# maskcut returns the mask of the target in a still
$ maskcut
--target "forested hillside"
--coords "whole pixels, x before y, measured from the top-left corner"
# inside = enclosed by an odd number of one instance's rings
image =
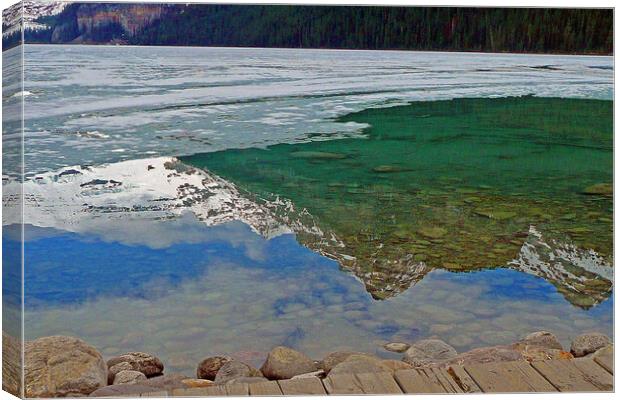
[[[179,4],[164,6],[153,4],[148,5],[100,3],[81,4],[74,3],[59,14],[40,18],[49,28],[26,34],[26,42],[61,43],[108,43],[152,45],[283,47],[367,49],[394,49],[509,52],[580,53],[611,54],[613,47],[613,10],[588,9],[466,8],[308,6]]]

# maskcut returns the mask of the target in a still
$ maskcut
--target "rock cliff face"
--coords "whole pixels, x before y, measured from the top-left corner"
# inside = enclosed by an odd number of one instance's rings
[[[83,35],[89,36],[98,30],[113,25],[119,25],[127,36],[133,36],[142,29],[161,17],[165,10],[166,6],[162,4],[131,4],[127,5],[109,4],[81,4],[76,12],[76,19],[79,32]]]

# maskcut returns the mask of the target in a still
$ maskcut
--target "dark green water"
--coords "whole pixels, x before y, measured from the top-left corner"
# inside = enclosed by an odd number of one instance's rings
[[[264,149],[231,150],[185,157],[184,162],[207,169],[236,184],[251,196],[270,201],[278,197],[290,200],[300,216],[305,208],[322,231],[321,235],[298,232],[298,240],[309,247],[327,254],[347,255],[339,261],[354,260],[356,273],[365,275],[367,288],[378,298],[388,296],[395,288],[386,288],[386,277],[400,274],[414,262],[423,262],[427,267],[461,271],[505,265],[517,256],[532,224],[549,238],[576,245],[579,249],[593,249],[611,263],[612,242],[613,103],[609,101],[529,97],[488,99],[465,99],[415,103],[405,106],[367,110],[340,118],[340,122],[368,123],[367,137],[277,145]],[[400,281],[395,279],[387,285],[398,286]],[[329,240],[333,233],[340,246]]]

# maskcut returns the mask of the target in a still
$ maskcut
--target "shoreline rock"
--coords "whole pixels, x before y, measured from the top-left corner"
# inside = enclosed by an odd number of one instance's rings
[[[265,377],[269,379],[289,379],[294,376],[314,372],[317,368],[312,360],[304,354],[290,348],[282,346],[277,346],[269,352],[265,361],[260,370]]]
[[[115,375],[121,371],[137,371],[143,374],[148,378],[154,377],[162,374],[164,369],[163,363],[156,357],[147,353],[141,352],[130,352],[110,359],[107,361],[108,371],[108,382],[111,383],[115,380]]]
[[[328,354],[319,361],[314,361],[299,351],[279,345],[269,352],[260,370],[228,356],[213,356],[203,359],[197,366],[195,378],[177,374],[163,374],[164,366],[160,359],[147,353],[133,352],[111,358],[106,364],[101,355],[96,349],[79,339],[65,336],[55,336],[41,338],[25,344],[26,397],[96,396],[134,396],[143,393],[205,387],[222,384],[249,383],[312,377],[323,378],[340,374],[371,373],[385,372],[394,374],[397,370],[423,368],[446,368],[457,365],[509,361],[535,361],[581,357],[599,357],[613,355],[613,344],[610,338],[603,334],[594,332],[578,335],[572,342],[568,353],[554,334],[546,330],[527,334],[523,339],[511,344],[476,348],[460,353],[447,343],[435,338],[420,340],[412,344],[397,342],[387,343],[379,347],[397,352],[406,348],[402,360],[384,359],[372,354],[352,351],[336,351]]]
[[[600,349],[605,347],[611,344],[611,341],[609,337],[601,333],[595,332],[591,332],[580,335],[573,339],[571,346],[571,352],[574,356],[578,357],[582,357],[595,352]]]
[[[107,367],[102,356],[96,349],[80,339],[67,336],[49,336],[25,343],[24,377],[25,381],[25,398],[38,398],[82,396],[87,396],[96,390],[107,385]]]

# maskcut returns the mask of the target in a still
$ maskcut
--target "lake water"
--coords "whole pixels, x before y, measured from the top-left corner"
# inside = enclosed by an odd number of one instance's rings
[[[25,88],[5,87],[2,105],[9,111],[25,98],[25,327],[26,339],[55,334],[77,335],[100,349],[107,358],[121,352],[143,350],[159,355],[169,371],[190,373],[206,355],[225,353],[258,365],[272,346],[286,344],[318,358],[338,348],[383,353],[379,346],[386,341],[439,337],[461,350],[513,341],[533,330],[550,329],[566,344],[577,334],[594,329],[611,335],[613,325],[612,200],[605,192],[612,179],[612,137],[613,58],[605,57],[264,49],[170,48],[28,45],[25,49]],[[18,142],[19,119],[5,119],[5,149]],[[15,159],[5,158],[4,192],[15,188]],[[19,250],[19,238],[6,229],[4,255]],[[18,222],[11,213],[4,213],[4,226]],[[4,54],[7,60],[19,56],[14,48]]]

